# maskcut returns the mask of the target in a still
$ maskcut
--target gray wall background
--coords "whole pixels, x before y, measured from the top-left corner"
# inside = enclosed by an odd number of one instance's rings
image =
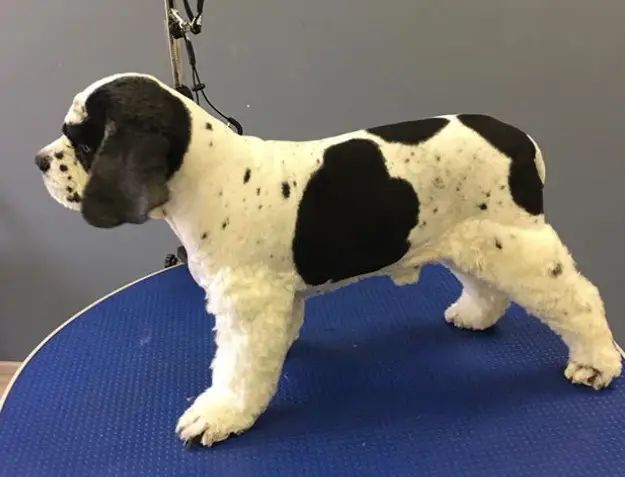
[[[205,32],[195,40],[201,72],[213,101],[242,122],[248,133],[277,138],[312,138],[394,121],[452,112],[482,112],[496,115],[530,132],[541,143],[547,162],[546,206],[549,217],[573,252],[582,270],[601,288],[616,335],[625,342],[623,275],[625,260],[622,247],[625,236],[625,3],[621,0],[451,0],[370,2],[361,0],[242,0],[206,2]],[[21,359],[45,336],[72,313],[128,281],[159,268],[165,253],[175,248],[176,240],[163,222],[106,231],[94,229],[50,200],[33,165],[34,152],[59,134],[61,122],[74,94],[92,81],[114,72],[137,71],[154,74],[170,82],[161,0],[109,0],[105,2],[16,0],[2,2],[0,21],[0,135],[0,359]]]

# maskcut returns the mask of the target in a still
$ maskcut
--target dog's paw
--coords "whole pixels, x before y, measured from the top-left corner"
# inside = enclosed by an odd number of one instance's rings
[[[613,353],[609,353],[607,357],[599,363],[589,364],[571,360],[567,366],[564,372],[565,377],[573,383],[585,385],[598,390],[609,386],[612,381],[621,374],[621,357],[616,349]]]
[[[445,320],[449,323],[459,328],[479,331],[484,330],[494,325],[499,317],[490,315],[476,303],[462,297],[458,301],[447,308],[444,314]]]
[[[195,401],[183,414],[178,421],[176,428],[176,432],[180,438],[187,443],[198,441],[205,446],[211,446],[215,443],[226,439],[233,434],[240,434],[253,425],[254,419],[250,414],[246,414],[242,409],[233,404],[232,398],[226,395],[217,393],[209,389],[198,397]]]

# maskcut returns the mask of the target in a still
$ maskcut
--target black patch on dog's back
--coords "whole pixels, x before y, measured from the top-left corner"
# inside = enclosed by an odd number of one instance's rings
[[[299,274],[309,284],[317,285],[330,281],[335,281],[378,270],[399,260],[409,249],[408,235],[411,229],[417,225],[419,209],[418,195],[408,182],[398,178],[391,178],[385,166],[384,158],[379,148],[372,140],[353,139],[330,147],[325,152],[322,166],[311,178],[305,188],[299,207],[292,247],[295,265]]]
[[[508,181],[511,194],[515,203],[531,214],[538,215],[543,214],[543,184],[538,173],[535,161],[536,148],[533,142],[525,133],[514,127],[491,117],[483,115],[464,114],[457,117],[466,126],[474,130],[494,147],[511,159],[510,171]]]
[[[404,122],[367,129],[367,132],[380,137],[388,142],[410,145],[416,145],[433,137],[450,122],[445,118],[428,118],[420,120]]]

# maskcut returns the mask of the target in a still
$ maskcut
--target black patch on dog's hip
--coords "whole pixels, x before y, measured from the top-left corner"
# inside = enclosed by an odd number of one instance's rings
[[[538,215],[543,214],[543,184],[538,173],[535,161],[536,147],[530,138],[520,130],[491,117],[483,115],[464,114],[457,117],[466,126],[474,130],[494,147],[511,159],[508,182],[512,197],[516,204],[531,214]]]
[[[376,127],[368,129],[367,132],[380,137],[388,142],[410,145],[416,145],[429,139],[435,135],[449,123],[449,120],[445,118],[429,118],[420,120],[403,122],[394,124]]]
[[[330,281],[336,281],[378,270],[399,260],[409,249],[408,235],[411,229],[417,225],[419,209],[418,197],[411,184],[400,178],[391,178],[385,166],[384,158],[378,146],[372,141],[361,139],[353,139],[330,147],[325,151],[323,165],[311,178],[306,186],[299,206],[294,237],[292,245],[295,265],[299,274],[308,284],[317,285]]]

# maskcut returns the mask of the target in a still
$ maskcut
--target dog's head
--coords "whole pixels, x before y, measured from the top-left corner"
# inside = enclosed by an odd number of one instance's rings
[[[53,198],[68,208],[81,211],[86,221],[94,226],[108,228],[127,223],[142,223],[147,220],[149,211],[166,203],[169,197],[167,182],[180,166],[190,141],[191,129],[190,113],[180,95],[152,77],[135,74],[122,74],[100,80],[76,95],[62,125],[62,135],[37,153],[35,161],[43,176],[45,185]]]

